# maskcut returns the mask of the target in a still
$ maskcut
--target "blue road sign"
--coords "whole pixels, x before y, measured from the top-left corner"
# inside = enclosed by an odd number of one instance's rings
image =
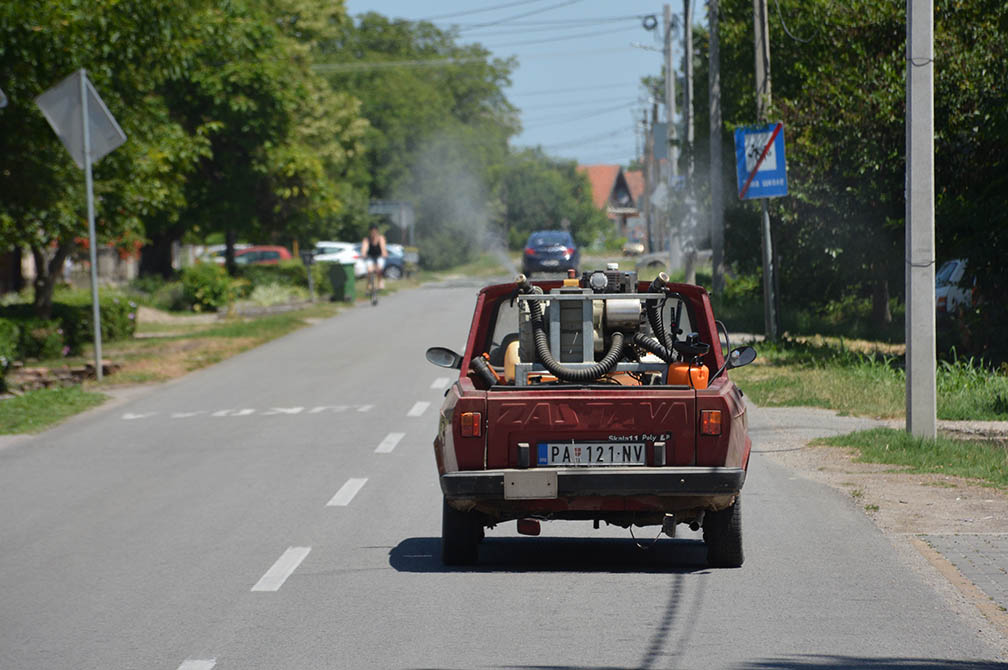
[[[736,169],[740,199],[752,199],[784,196],[788,194],[783,129],[783,124],[778,122],[759,127],[735,129],[734,137],[737,163]]]

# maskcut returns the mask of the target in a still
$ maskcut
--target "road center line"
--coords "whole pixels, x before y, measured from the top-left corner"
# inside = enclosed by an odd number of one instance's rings
[[[430,405],[432,403],[425,401],[417,401],[408,413],[408,417],[418,417],[422,415]]]
[[[391,453],[400,441],[405,435],[405,433],[389,433],[382,441],[375,450],[375,453]]]
[[[186,659],[178,668],[178,670],[212,670],[216,664],[216,659],[199,660],[195,659]]]
[[[432,389],[439,390],[445,388],[450,383],[450,379],[446,377],[440,377],[435,379],[432,383],[430,387]]]
[[[367,481],[367,478],[351,478],[342,486],[327,504],[327,506],[346,506],[351,502],[354,497],[362,488]]]
[[[251,591],[255,592],[259,591],[274,592],[278,590],[310,552],[311,547],[289,547],[256,584],[252,587]]]

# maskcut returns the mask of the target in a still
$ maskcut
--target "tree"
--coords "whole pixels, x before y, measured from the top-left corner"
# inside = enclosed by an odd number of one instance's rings
[[[493,170],[508,158],[507,139],[518,130],[515,111],[502,94],[514,62],[491,59],[489,51],[478,45],[456,45],[454,34],[426,22],[396,21],[370,12],[341,27],[341,33],[328,40],[319,40],[315,54],[333,88],[348,92],[361,101],[361,112],[370,124],[363,143],[370,198],[408,200],[413,203],[422,262],[439,266],[460,262],[485,245],[489,223],[500,205],[493,201]]]
[[[184,176],[207,147],[197,138],[190,137],[173,121],[155,87],[187,58],[187,43],[172,38],[191,29],[193,13],[202,5],[198,0],[166,4],[126,0],[110,6],[43,0],[31,3],[5,3],[0,6],[0,71],[7,73],[5,85],[11,104],[0,113],[0,152],[18,167],[0,170],[0,246],[27,245],[36,263],[35,310],[44,317],[50,313],[53,288],[65,259],[75,247],[75,238],[85,236],[83,178],[33,102],[34,97],[83,66],[130,139],[125,145],[95,165],[96,223],[100,241],[126,243],[140,236],[143,217],[166,216],[180,204]]]
[[[585,175],[577,173],[576,162],[552,159],[537,149],[529,149],[513,154],[497,173],[499,197],[504,207],[500,223],[509,246],[513,249],[521,248],[530,233],[536,230],[555,229],[567,226],[579,245],[589,245],[611,224],[602,211],[595,207],[591,198],[591,188]]]

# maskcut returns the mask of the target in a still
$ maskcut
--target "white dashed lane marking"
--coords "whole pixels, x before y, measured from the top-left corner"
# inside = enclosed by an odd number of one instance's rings
[[[389,433],[382,441],[375,450],[375,453],[391,453],[400,441],[405,435],[405,433]]]
[[[367,478],[351,478],[345,483],[327,504],[327,506],[347,506],[367,482]]]
[[[450,379],[446,377],[439,377],[433,381],[430,387],[432,389],[439,390],[447,387],[450,382]]]
[[[357,411],[360,412],[366,412],[371,410],[375,406],[372,404],[369,404],[358,407]]]
[[[311,547],[289,547],[273,565],[252,588],[252,592],[275,592],[280,588],[291,574],[295,571],[311,550]]]
[[[178,668],[178,670],[212,670],[216,664],[216,659],[201,660],[189,659],[181,664]]]
[[[427,409],[431,403],[426,401],[417,401],[408,413],[408,417],[418,417],[422,415]]]

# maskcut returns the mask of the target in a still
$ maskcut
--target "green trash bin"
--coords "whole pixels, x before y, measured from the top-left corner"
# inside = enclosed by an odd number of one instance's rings
[[[331,301],[344,301],[353,302],[356,298],[356,290],[354,268],[354,263],[343,264],[339,263],[331,263],[329,270],[329,276],[333,289]]]

